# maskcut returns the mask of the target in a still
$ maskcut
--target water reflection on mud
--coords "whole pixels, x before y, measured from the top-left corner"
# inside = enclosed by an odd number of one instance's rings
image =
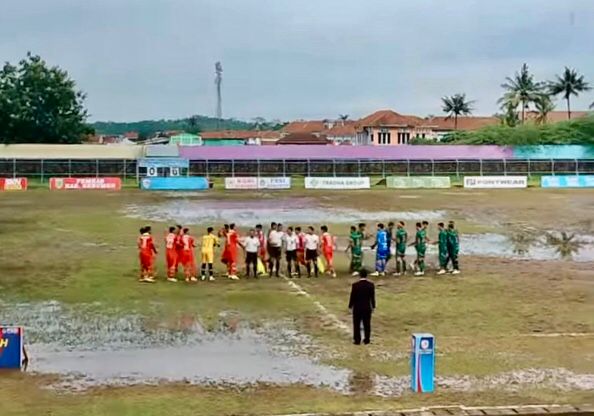
[[[29,371],[62,375],[56,388],[78,391],[101,385],[157,384],[163,382],[184,382],[194,384],[232,384],[237,385],[259,383],[288,384],[297,383],[319,387],[327,387],[340,391],[347,391],[349,371],[319,364],[313,356],[297,353],[290,347],[294,343],[298,345],[312,341],[292,330],[280,328],[257,331],[242,323],[232,314],[223,317],[218,328],[212,331],[205,330],[196,317],[188,314],[160,321],[135,315],[110,317],[82,309],[72,309],[56,303],[0,305],[0,321],[16,323],[25,327],[30,358]]]
[[[587,262],[594,261],[594,237],[586,235],[579,235],[562,232],[558,233],[550,232],[524,232],[511,232],[507,235],[491,233],[466,235],[461,236],[461,254],[537,260],[571,260],[579,262]]]

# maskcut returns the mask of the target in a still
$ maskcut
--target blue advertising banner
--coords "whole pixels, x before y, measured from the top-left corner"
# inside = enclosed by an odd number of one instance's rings
[[[141,180],[140,184],[142,190],[205,190],[209,189],[209,182],[207,178],[203,177],[146,177]]]
[[[414,392],[425,393],[430,393],[434,391],[435,365],[435,339],[432,334],[424,333],[414,333],[412,336],[411,361],[411,388]]]
[[[143,159],[138,159],[138,166],[142,168],[152,168],[150,167],[159,168],[189,168],[189,160],[181,158],[147,158]]]
[[[560,176],[545,176],[541,177],[541,187],[546,188],[594,188],[594,175],[562,175]]]
[[[20,369],[22,361],[23,337],[23,329],[20,327],[8,327],[0,326],[0,369]]]

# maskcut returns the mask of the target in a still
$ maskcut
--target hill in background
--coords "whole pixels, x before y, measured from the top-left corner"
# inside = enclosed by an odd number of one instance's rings
[[[133,131],[138,132],[141,138],[153,136],[157,132],[163,131],[182,130],[194,133],[204,131],[225,130],[280,129],[282,124],[275,122],[268,122],[264,121],[252,122],[243,121],[235,119],[222,119],[218,125],[217,118],[197,115],[188,118],[164,120],[147,120],[132,122],[124,122],[98,121],[91,124],[97,134],[106,135],[118,135]]]

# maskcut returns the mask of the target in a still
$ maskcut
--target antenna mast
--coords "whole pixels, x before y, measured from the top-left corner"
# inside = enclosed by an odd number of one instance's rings
[[[215,62],[215,71],[216,75],[215,78],[215,82],[217,93],[217,106],[216,110],[217,126],[217,130],[220,129],[220,125],[222,117],[222,96],[221,92],[222,76],[223,69],[220,61]]]

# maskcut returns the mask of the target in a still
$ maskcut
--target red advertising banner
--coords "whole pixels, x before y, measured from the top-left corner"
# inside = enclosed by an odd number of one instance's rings
[[[0,178],[0,191],[23,191],[27,190],[28,184],[27,178]]]
[[[50,190],[110,190],[114,191],[121,190],[122,183],[120,178],[114,177],[77,177],[72,177],[70,178],[50,178],[49,187]]]

